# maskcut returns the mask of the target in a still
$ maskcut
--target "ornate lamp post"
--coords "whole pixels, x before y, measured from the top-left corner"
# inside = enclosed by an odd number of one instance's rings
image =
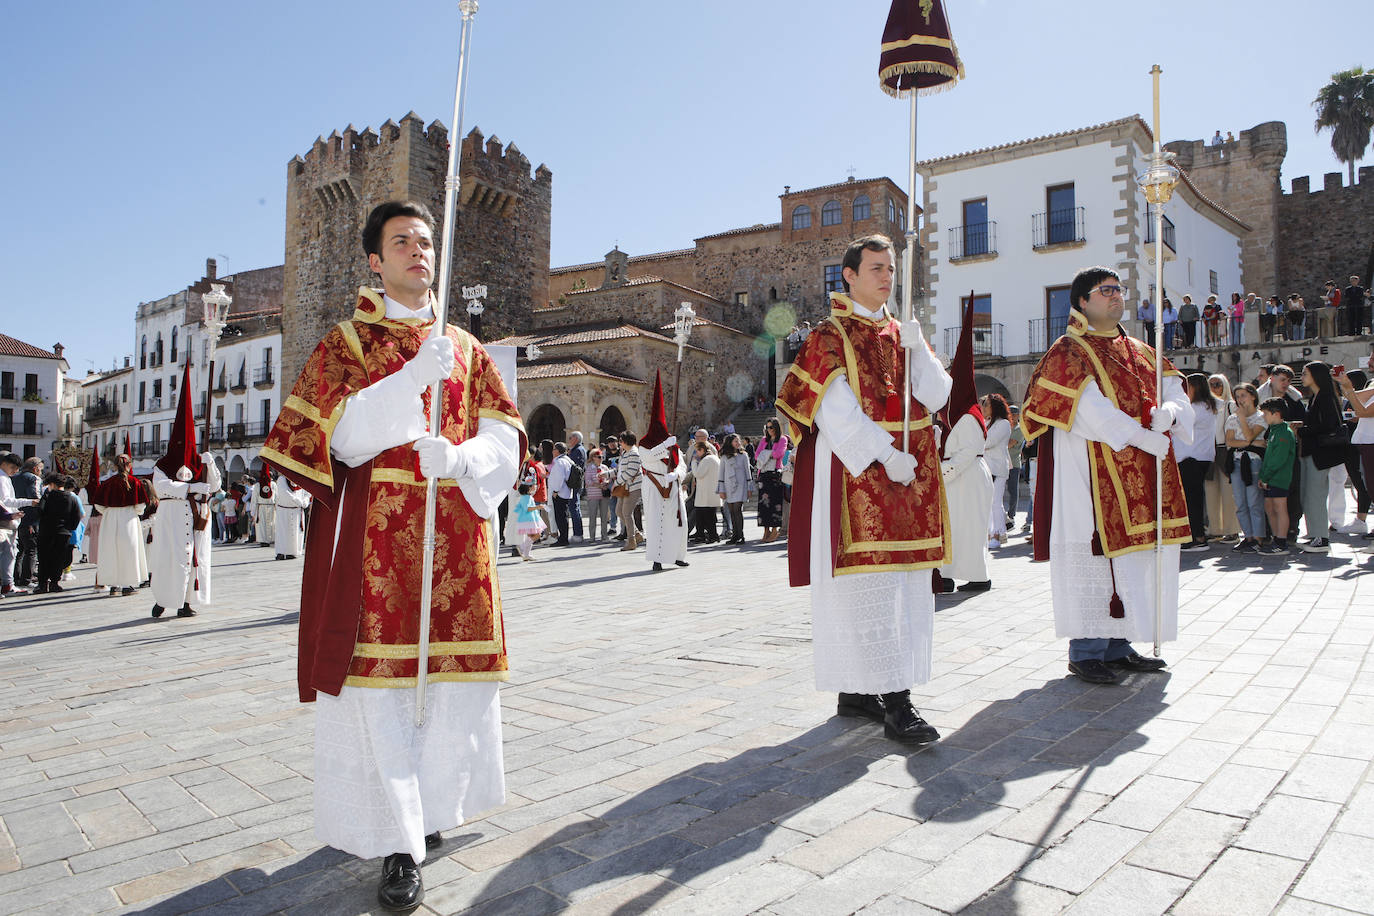
[[[481,300],[487,297],[488,291],[486,285],[469,286],[462,287],[461,294],[463,299],[468,300],[466,309],[470,320],[470,332],[480,341],[482,334],[481,317],[484,311],[484,305]]]
[[[677,364],[674,389],[674,409],[672,429],[677,432],[680,383],[684,349],[690,336],[696,315],[689,302],[682,302],[680,306],[674,313],[674,325],[675,331],[673,339],[677,345]]]
[[[211,283],[211,291],[202,295],[204,309],[202,321],[208,340],[208,371],[206,395],[206,408],[204,440],[205,449],[209,450],[212,390],[214,382],[215,356],[217,346],[227,322],[227,316],[233,300],[224,290],[224,284]]]
[[[1156,399],[1162,402],[1163,368],[1163,335],[1162,304],[1165,295],[1162,276],[1163,264],[1163,209],[1180,180],[1180,171],[1168,161],[1174,157],[1162,151],[1160,139],[1160,76],[1162,70],[1157,64],[1152,67],[1153,87],[1153,149],[1150,166],[1137,177],[1137,183],[1153,210],[1155,247],[1155,277],[1154,292],[1156,304],[1155,347],[1156,355]],[[1163,565],[1163,501],[1162,486],[1163,470],[1162,459],[1156,458],[1155,510],[1156,514],[1156,562],[1154,638],[1154,657],[1160,656],[1164,570]]]

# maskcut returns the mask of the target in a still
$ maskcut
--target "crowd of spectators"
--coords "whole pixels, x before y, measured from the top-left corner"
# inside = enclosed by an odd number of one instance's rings
[[[1150,300],[1143,300],[1136,310],[1143,338],[1153,344],[1157,321],[1162,321],[1165,350],[1201,347],[1236,346],[1244,343],[1247,315],[1255,316],[1259,342],[1298,341],[1317,337],[1356,336],[1367,333],[1371,326],[1371,312],[1368,292],[1360,283],[1360,277],[1352,275],[1343,290],[1334,279],[1326,281],[1322,292],[1310,302],[1296,291],[1285,296],[1273,295],[1263,300],[1254,293],[1232,292],[1226,304],[1213,294],[1200,306],[1185,294],[1177,305],[1168,297],[1164,298],[1158,314]]]

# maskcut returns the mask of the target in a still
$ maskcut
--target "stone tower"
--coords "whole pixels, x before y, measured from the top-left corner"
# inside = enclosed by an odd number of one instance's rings
[[[434,215],[436,244],[441,234],[448,151],[447,129],[436,120],[427,127],[413,111],[396,124],[388,119],[377,131],[348,129],[317,140],[304,157],[296,156],[288,163],[282,358],[282,385],[288,394],[312,349],[333,325],[353,314],[358,286],[379,284],[368,269],[361,242],[361,231],[370,209],[387,199],[412,199],[427,205]],[[487,142],[475,127],[463,141],[449,311],[449,323],[467,325],[459,288],[484,283],[489,289],[483,321],[484,338],[493,339],[529,329],[533,309],[547,305],[552,173],[542,164],[531,174],[529,161],[513,143],[505,147],[494,136]]]
[[[1176,164],[1184,170],[1201,193],[1248,224],[1252,231],[1241,239],[1241,254],[1243,291],[1266,297],[1278,291],[1278,250],[1279,204],[1281,195],[1280,170],[1287,150],[1286,127],[1283,122],[1270,121],[1241,132],[1237,140],[1213,146],[1200,141],[1176,141],[1165,144],[1165,149],[1176,154]]]

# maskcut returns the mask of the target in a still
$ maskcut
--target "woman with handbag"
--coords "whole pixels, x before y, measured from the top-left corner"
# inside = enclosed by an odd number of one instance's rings
[[[1266,529],[1264,506],[1264,494],[1258,487],[1267,427],[1259,410],[1257,390],[1247,382],[1236,386],[1233,392],[1235,410],[1225,423],[1226,443],[1229,449],[1227,457],[1234,502],[1243,538],[1232,550],[1239,552],[1256,552],[1262,545]]]
[[[769,543],[777,539],[781,530],[785,495],[785,486],[782,481],[784,457],[789,445],[788,438],[782,434],[780,423],[775,416],[766,422],[764,435],[760,440],[755,455],[759,484],[758,523],[764,530],[763,543]]]
[[[635,510],[640,504],[642,480],[642,460],[638,447],[638,437],[632,432],[626,431],[620,434],[621,449],[615,481],[612,491],[617,500],[617,510],[622,529],[626,534],[625,543],[621,551],[632,551],[644,543],[644,537],[635,520]]]
[[[1184,551],[1207,550],[1205,516],[1205,476],[1215,457],[1213,433],[1218,405],[1209,392],[1208,377],[1202,373],[1193,373],[1187,376],[1187,384],[1194,415],[1192,442],[1186,443],[1174,442],[1174,454],[1177,459],[1187,507],[1193,539],[1179,548]]]
[[[1306,364],[1301,375],[1303,387],[1311,396],[1305,418],[1297,432],[1300,449],[1302,512],[1309,541],[1298,545],[1304,552],[1325,553],[1329,551],[1328,482],[1329,469],[1343,462],[1349,440],[1329,363],[1313,361]]]
[[[1217,373],[1208,377],[1209,391],[1219,408],[1215,415],[1214,446],[1214,459],[1204,481],[1207,520],[1209,534],[1224,543],[1235,543],[1241,539],[1241,529],[1238,523],[1235,499],[1227,462],[1227,439],[1226,426],[1235,410],[1230,382],[1224,375]]]
[[[603,451],[599,448],[593,448],[589,454],[588,463],[585,469],[584,484],[586,492],[587,508],[588,541],[593,542],[609,539],[611,518],[611,499],[610,490],[614,477],[610,469],[603,464]]]

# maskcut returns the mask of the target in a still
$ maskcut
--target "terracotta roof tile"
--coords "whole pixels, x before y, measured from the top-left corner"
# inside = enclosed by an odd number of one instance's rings
[[[721,304],[727,304],[705,291],[693,288],[677,282],[656,276],[642,276],[627,279],[622,286],[610,288],[615,289],[658,283],[663,283],[702,297]],[[603,287],[574,290],[564,294],[568,296],[579,295],[608,291]]]
[[[1087,133],[1106,128],[1126,125],[1137,121],[1153,139],[1152,134],[1140,115],[1136,114],[1119,119],[1094,125],[1004,143],[920,161],[918,167],[944,162],[983,153],[1029,145],[1053,139]]]
[[[593,376],[642,385],[648,384],[643,380],[612,371],[580,358],[566,358],[568,359],[540,360],[535,362],[521,363],[517,368],[517,379],[521,381],[586,376]]]
[[[628,264],[635,264],[650,261],[666,259],[694,254],[696,248],[685,248],[628,257]],[[596,268],[603,267],[605,262],[602,260],[598,261],[552,268],[549,275],[556,275],[561,273],[574,272]]]
[[[702,236],[697,238],[697,241],[713,239],[726,237],[781,229],[782,225],[780,222],[766,224],[760,223],[748,226]]]
[[[557,346],[569,346],[613,340],[643,338],[676,345],[671,336],[658,333],[652,330],[621,322],[601,322],[592,324],[555,329],[548,332],[513,336],[490,342],[494,345],[523,347],[533,343],[542,348]],[[704,352],[708,352],[702,348],[688,344],[686,348]]]
[[[0,355],[22,357],[57,359],[61,358],[53,351],[40,348],[4,334],[0,332]]]

